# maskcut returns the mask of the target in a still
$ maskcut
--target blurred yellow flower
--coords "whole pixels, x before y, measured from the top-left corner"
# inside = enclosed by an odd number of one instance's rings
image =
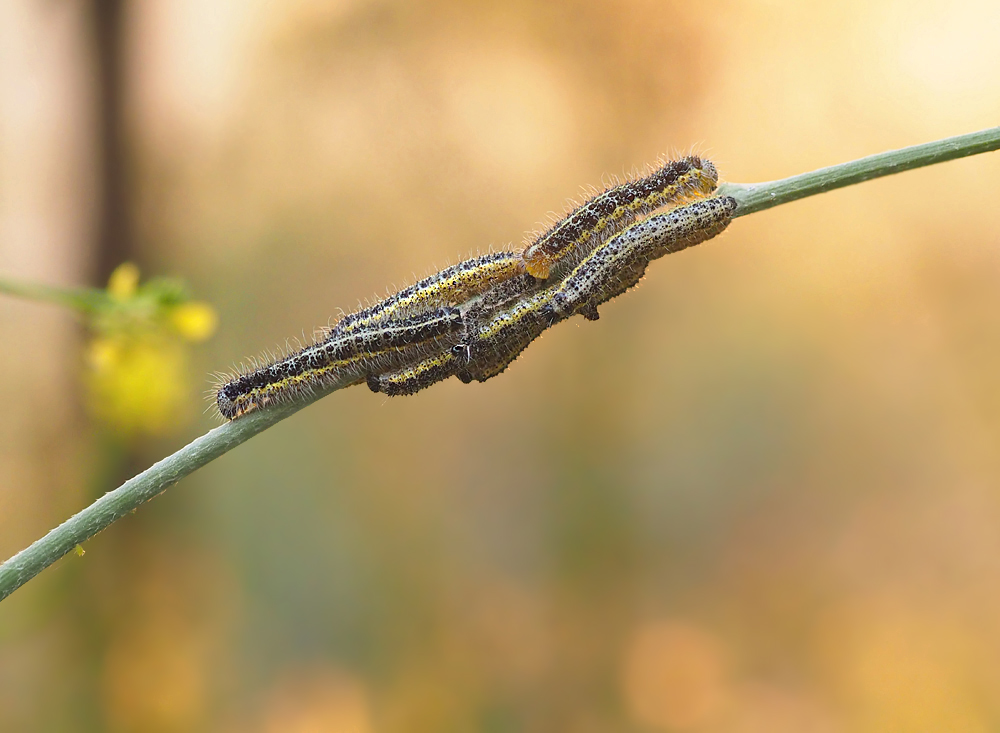
[[[127,262],[118,266],[112,273],[109,279],[107,291],[112,298],[119,301],[124,301],[134,296],[138,288],[138,284],[140,275],[138,267],[134,263]]]
[[[140,284],[140,272],[134,264],[124,263],[112,273],[107,286],[108,300],[89,319],[93,335],[86,351],[87,404],[92,415],[122,436],[164,433],[180,425],[187,416],[192,403],[187,342],[203,342],[215,331],[218,319],[214,309],[205,302],[189,301],[183,283],[162,277]]]
[[[95,337],[87,351],[88,372],[87,377],[88,405],[93,415],[116,431],[125,435],[163,433],[180,424],[185,415],[185,407],[189,404],[190,388],[186,347],[178,340],[154,333],[136,336],[123,334]]]
[[[191,302],[181,304],[172,309],[169,315],[170,323],[178,333],[189,341],[200,342],[207,340],[214,332],[218,323],[218,318],[216,312],[209,304],[202,302]]]

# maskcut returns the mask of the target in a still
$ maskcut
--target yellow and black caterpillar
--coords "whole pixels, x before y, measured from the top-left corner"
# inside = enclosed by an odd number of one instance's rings
[[[710,239],[726,229],[737,206],[731,197],[711,197],[719,178],[712,162],[693,156],[664,164],[649,175],[611,188],[583,203],[519,252],[498,252],[472,258],[445,269],[370,306],[342,318],[313,345],[226,379],[217,389],[216,402],[220,414],[229,420],[272,404],[294,400],[330,384],[366,382],[372,390],[390,395],[411,394],[454,375],[464,382],[484,381],[502,372],[545,329],[578,313],[591,320],[598,319],[598,306],[637,284],[651,260]],[[664,207],[668,213],[647,216]]]

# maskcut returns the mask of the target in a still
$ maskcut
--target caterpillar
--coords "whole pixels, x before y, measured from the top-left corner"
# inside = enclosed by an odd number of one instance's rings
[[[459,332],[463,325],[460,312],[454,308],[441,308],[430,314],[423,314],[401,322],[395,322],[344,335],[333,336],[260,367],[230,378],[219,386],[216,397],[217,409],[222,416],[230,420],[268,405],[292,400],[301,394],[345,380],[349,383],[361,381],[371,372],[388,370],[424,357],[435,350],[438,343]]]
[[[710,195],[718,186],[718,174],[714,164],[697,156],[690,156],[678,160],[667,162],[650,175],[607,189],[575,209],[525,248],[522,254],[526,271],[538,278],[548,278],[553,267],[565,256],[590,251],[621,231],[637,219],[665,206],[680,205],[690,200]]]
[[[718,175],[712,162],[693,156],[667,163],[648,176],[616,186],[588,200],[519,252],[496,252],[464,260],[350,315],[325,329],[316,343],[227,378],[216,389],[216,407],[223,417],[231,420],[252,411],[288,401],[333,385],[366,382],[371,390],[392,395],[412,394],[453,375],[465,382],[484,381],[503,372],[514,359],[549,326],[578,313],[591,320],[599,318],[597,307],[638,283],[650,260],[709,239],[726,228],[736,206],[732,198],[707,198],[717,187]],[[667,213],[634,223],[664,205],[677,207]]]
[[[527,275],[524,265],[518,253],[502,251],[471,258],[444,269],[386,298],[370,307],[344,317],[329,330],[330,336],[365,330],[373,325],[407,318],[435,308],[458,305],[486,292],[497,285],[512,279]]]

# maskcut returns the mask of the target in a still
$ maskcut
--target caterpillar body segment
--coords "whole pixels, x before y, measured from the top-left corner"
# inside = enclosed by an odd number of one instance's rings
[[[553,315],[543,307],[551,300],[551,291],[544,290],[531,297],[516,302],[503,309],[474,311],[466,314],[466,334],[463,340],[448,350],[430,355],[417,363],[391,372],[370,376],[367,381],[370,390],[391,395],[412,394],[455,375],[466,384],[474,380],[482,382],[503,372],[531,342],[558,319],[549,320]]]
[[[263,368],[243,373],[226,381],[216,392],[216,406],[221,417],[232,420],[253,411],[296,399],[317,389],[340,382],[348,384],[361,380],[368,368],[366,363],[371,357],[354,356],[347,359],[326,362],[323,366],[312,368],[305,371],[286,369],[286,365],[278,361]]]

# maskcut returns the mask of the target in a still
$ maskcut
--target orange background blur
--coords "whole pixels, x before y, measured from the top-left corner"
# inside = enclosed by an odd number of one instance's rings
[[[720,239],[653,264],[641,287],[604,308],[598,324],[576,319],[545,334],[501,378],[468,387],[453,379],[411,398],[386,399],[359,388],[337,393],[217,460],[32,581],[0,606],[0,731],[581,731],[987,731],[1000,725],[1000,156],[985,155],[871,182],[737,220]],[[177,274],[221,314],[218,336],[196,350],[189,420],[161,437],[115,448],[85,415],[80,389],[82,332],[70,313],[28,301],[0,299],[0,555],[8,557],[102,492],[215,424],[202,414],[202,376],[299,336],[370,297],[477,251],[512,246],[587,185],[676,153],[704,153],[730,182],[764,181],[1000,123],[1000,5],[993,0],[877,0],[819,3],[766,0],[696,3],[645,0],[499,3],[449,0],[144,0],[126,4],[121,28],[128,211],[134,257],[145,275]],[[94,33],[87,3],[13,0],[0,4],[0,275],[67,286],[94,283],[99,207]]]

